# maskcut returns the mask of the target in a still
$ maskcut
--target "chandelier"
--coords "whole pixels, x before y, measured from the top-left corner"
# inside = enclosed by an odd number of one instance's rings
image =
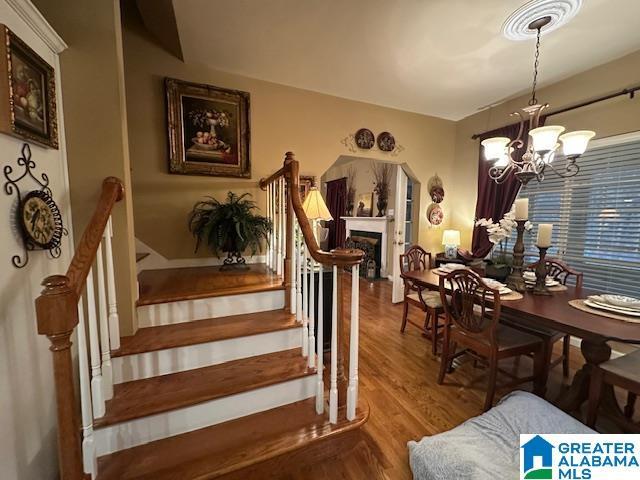
[[[481,142],[486,160],[495,162],[489,170],[489,176],[497,183],[502,183],[512,174],[524,185],[534,178],[539,182],[543,180],[545,172],[549,169],[561,177],[570,177],[578,174],[579,166],[576,161],[586,150],[589,141],[596,132],[584,130],[564,133],[565,127],[557,125],[539,126],[541,114],[550,104],[539,104],[536,95],[540,48],[541,29],[551,22],[551,16],[545,16],[531,22],[527,27],[533,31],[537,30],[532,88],[532,95],[527,106],[511,114],[519,118],[519,131],[516,138],[496,137],[486,139]],[[554,165],[555,155],[560,146],[561,141],[565,162],[563,166]],[[514,150],[525,148],[521,161],[514,158]],[[527,123],[530,128],[525,142],[523,136]]]

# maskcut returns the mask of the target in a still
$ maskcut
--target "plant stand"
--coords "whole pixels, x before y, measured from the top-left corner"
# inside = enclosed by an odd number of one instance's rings
[[[227,252],[227,258],[224,259],[223,264],[220,268],[220,271],[239,270],[248,270],[250,267],[246,264],[246,260],[240,252],[234,251],[236,252]]]

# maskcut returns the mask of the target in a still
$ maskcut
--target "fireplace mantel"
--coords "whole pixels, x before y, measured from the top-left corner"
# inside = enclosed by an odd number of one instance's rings
[[[388,253],[387,248],[387,224],[388,218],[386,217],[340,217],[345,221],[346,231],[346,238],[350,237],[353,230],[377,233],[381,233],[381,263],[380,267],[381,271],[381,276],[385,277],[388,275],[387,270],[387,257]]]

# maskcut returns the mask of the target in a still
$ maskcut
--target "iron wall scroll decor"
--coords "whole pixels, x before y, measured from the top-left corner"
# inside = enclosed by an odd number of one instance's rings
[[[22,146],[21,155],[17,160],[18,166],[24,168],[23,172],[13,179],[14,168],[10,165],[6,165],[3,170],[5,178],[4,189],[7,195],[16,195],[17,201],[16,223],[20,232],[24,251],[22,255],[14,255],[11,260],[12,264],[17,268],[22,268],[26,266],[29,260],[29,252],[36,250],[48,250],[53,258],[58,258],[61,254],[60,246],[62,237],[68,235],[68,230],[64,227],[60,210],[53,199],[47,174],[42,172],[39,177],[32,172],[36,165],[31,156],[30,146],[26,143]],[[19,184],[24,179],[33,181],[40,187],[35,190],[21,191]]]

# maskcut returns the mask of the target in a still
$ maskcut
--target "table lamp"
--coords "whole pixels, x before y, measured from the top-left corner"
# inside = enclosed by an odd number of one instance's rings
[[[445,247],[445,257],[448,259],[453,259],[457,258],[457,249],[460,244],[460,232],[456,230],[445,230],[443,233],[442,243]]]
[[[321,220],[327,221],[334,220],[319,190],[313,185],[308,192],[303,203],[303,209],[308,219],[312,222],[314,236],[318,242],[318,235],[317,233],[318,221]]]

